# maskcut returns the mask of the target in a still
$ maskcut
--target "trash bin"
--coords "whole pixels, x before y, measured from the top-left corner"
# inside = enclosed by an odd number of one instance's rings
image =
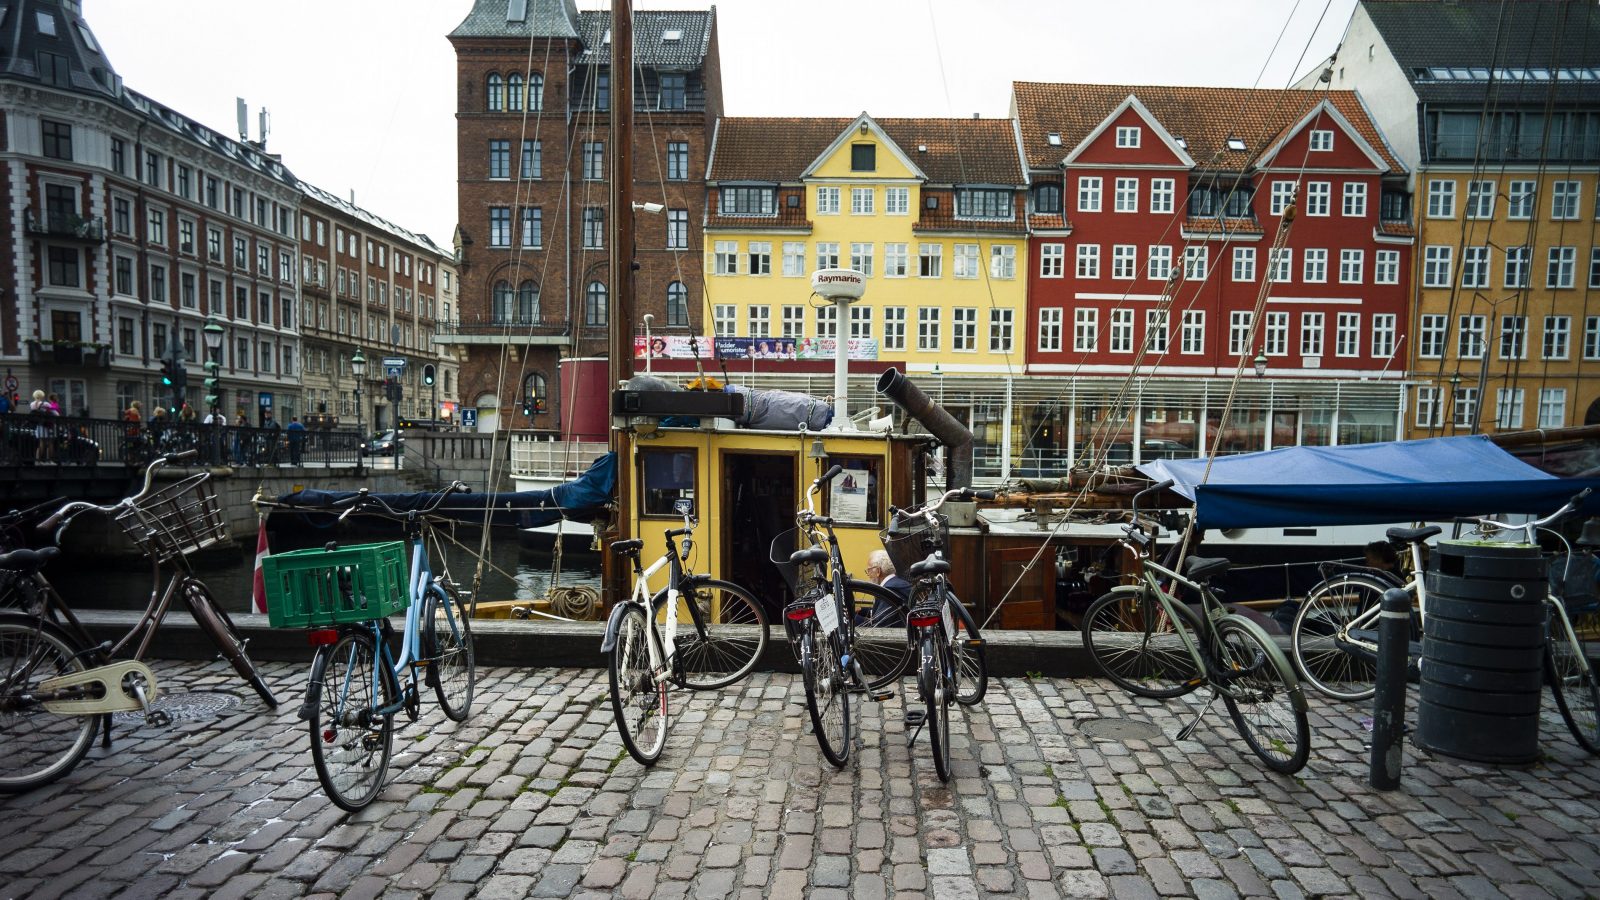
[[[1484,763],[1523,764],[1537,760],[1538,722],[1542,688],[1545,624],[1546,562],[1537,545],[1454,541],[1438,543],[1424,581],[1427,593],[1416,744],[1430,752]]]

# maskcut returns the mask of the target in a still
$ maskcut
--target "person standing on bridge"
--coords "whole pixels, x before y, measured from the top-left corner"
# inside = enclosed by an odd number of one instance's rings
[[[306,429],[297,416],[291,416],[291,423],[286,427],[291,464],[295,466],[301,466],[302,451],[306,435]]]

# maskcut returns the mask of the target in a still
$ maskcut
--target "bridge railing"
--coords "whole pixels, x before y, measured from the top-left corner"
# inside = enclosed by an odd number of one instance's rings
[[[134,423],[116,419],[36,416],[30,413],[0,414],[0,467],[44,465],[53,466],[142,465],[157,455],[194,449],[200,452],[185,465],[355,467],[360,436],[353,431],[263,429],[257,427],[152,421]]]

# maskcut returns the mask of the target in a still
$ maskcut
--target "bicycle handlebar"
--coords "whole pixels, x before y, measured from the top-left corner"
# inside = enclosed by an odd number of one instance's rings
[[[933,514],[948,501],[958,498],[963,501],[980,500],[994,500],[998,493],[991,490],[974,490],[970,486],[947,491],[934,500],[930,500],[919,506],[900,508],[890,505],[889,510],[892,515],[903,515],[909,517]]]
[[[1546,527],[1576,511],[1593,492],[1593,488],[1585,488],[1571,498],[1559,509],[1543,518],[1519,525],[1514,525],[1484,517],[1468,519],[1480,528],[1488,528],[1499,531],[1521,530],[1525,532],[1530,543],[1534,543],[1533,536],[1535,530]]]

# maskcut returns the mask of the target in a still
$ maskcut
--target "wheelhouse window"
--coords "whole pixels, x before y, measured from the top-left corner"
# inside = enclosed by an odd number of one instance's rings
[[[823,514],[831,516],[841,523],[876,525],[881,523],[880,501],[881,491],[881,459],[876,457],[829,456],[826,462],[828,466],[839,465],[843,471],[831,481],[823,499]]]
[[[638,451],[639,466],[641,471],[640,486],[642,516],[680,518],[677,506],[680,501],[686,501],[692,506],[695,500],[696,451],[690,449],[652,449]]]
[[[956,192],[957,218],[997,219],[1008,220],[1014,218],[1013,197],[1012,191],[1001,189],[958,188]]]

